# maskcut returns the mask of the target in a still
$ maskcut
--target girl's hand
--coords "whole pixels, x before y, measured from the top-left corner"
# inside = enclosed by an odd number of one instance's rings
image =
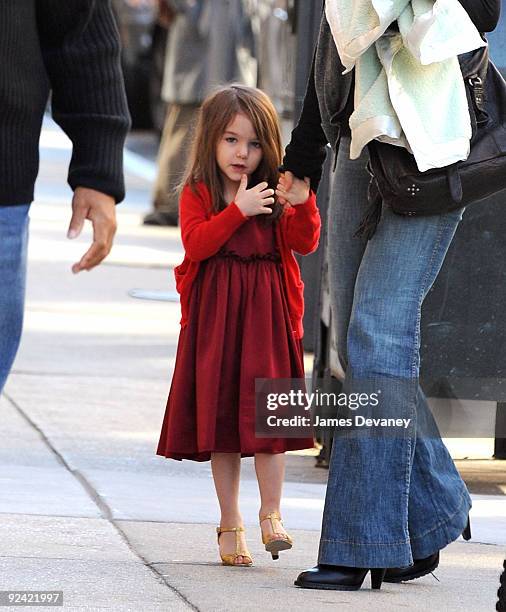
[[[274,190],[268,188],[268,182],[263,182],[247,190],[248,176],[243,174],[241,180],[234,202],[245,216],[254,216],[262,214],[272,214],[272,209],[268,206],[274,203]]]
[[[290,203],[293,207],[304,203],[308,200],[310,193],[310,179],[306,177],[302,180],[294,176],[290,171],[286,171],[283,175],[281,175],[275,192],[278,197],[281,204]]]

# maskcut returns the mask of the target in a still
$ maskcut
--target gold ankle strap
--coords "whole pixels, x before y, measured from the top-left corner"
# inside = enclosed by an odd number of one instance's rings
[[[246,530],[242,527],[224,528],[220,527],[216,527],[216,531],[218,535],[225,532],[243,532]]]

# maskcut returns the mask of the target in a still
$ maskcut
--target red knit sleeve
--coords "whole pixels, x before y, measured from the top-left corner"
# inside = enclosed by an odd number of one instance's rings
[[[316,204],[316,198],[315,193],[311,192],[309,199],[303,204],[286,208],[281,219],[281,229],[285,235],[286,240],[288,247],[299,254],[306,255],[315,251],[318,245],[320,234],[321,223],[319,211]]]
[[[193,261],[201,261],[214,255],[240,226],[249,219],[240,210],[235,203],[231,203],[223,211],[210,217],[209,206],[202,194],[202,189],[198,194],[194,193],[191,187],[186,186],[182,193],[180,203],[180,218],[182,241],[187,257]]]

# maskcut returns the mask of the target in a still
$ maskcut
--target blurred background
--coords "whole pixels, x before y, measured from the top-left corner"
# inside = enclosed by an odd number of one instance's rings
[[[175,20],[167,9],[169,5],[165,0],[112,0],[123,47],[122,60],[128,99],[133,122],[133,129],[153,129],[159,133],[163,130],[166,103],[162,96],[162,89],[168,37]],[[280,114],[285,118],[293,118],[294,95],[296,27],[297,0],[245,0],[242,4],[256,36],[255,54],[262,66],[257,83],[270,93],[275,100]],[[316,1],[309,10],[316,16],[321,12]],[[188,5],[196,4],[189,1]]]

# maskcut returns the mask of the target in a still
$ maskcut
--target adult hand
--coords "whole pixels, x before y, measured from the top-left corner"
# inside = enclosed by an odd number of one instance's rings
[[[72,203],[73,212],[68,231],[67,237],[71,239],[78,237],[82,231],[86,218],[92,222],[93,230],[93,243],[80,260],[72,266],[72,272],[76,274],[83,270],[90,270],[102,262],[111,250],[116,229],[116,207],[114,198],[110,196],[92,189],[83,187],[76,187]]]
[[[302,180],[294,176],[290,171],[286,171],[283,175],[280,176],[276,191],[276,195],[277,195],[281,204],[291,204],[293,207],[304,203],[308,200],[310,193],[310,180],[307,176]]]
[[[234,201],[241,211],[246,216],[255,216],[261,214],[272,214],[272,209],[268,206],[274,203],[274,190],[268,188],[268,182],[263,182],[247,190],[248,178],[244,173],[241,178],[241,182]]]

